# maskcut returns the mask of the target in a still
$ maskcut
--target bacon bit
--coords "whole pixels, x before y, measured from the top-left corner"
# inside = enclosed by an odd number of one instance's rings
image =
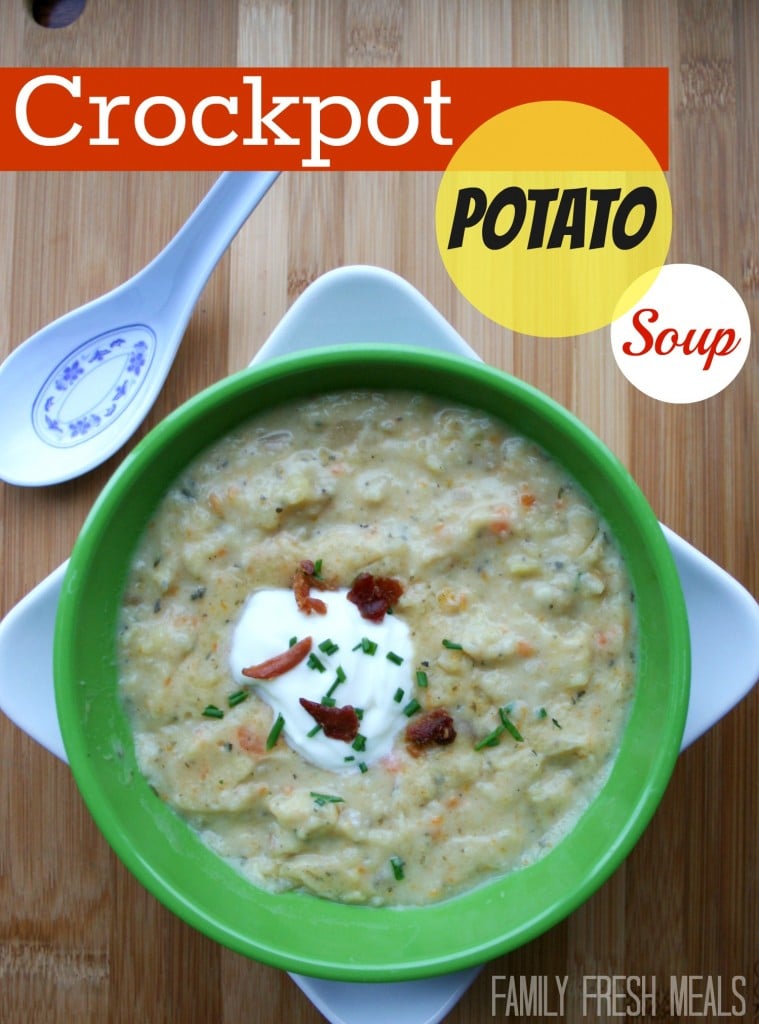
[[[356,604],[362,617],[370,621],[381,622],[385,614],[403,594],[403,585],[397,580],[385,577],[375,577],[367,572],[358,574],[350,590],[346,596],[352,603]]]
[[[294,591],[297,605],[299,610],[307,614],[315,613],[325,615],[327,611],[326,603],[321,599],[312,597],[309,592],[309,584],[304,576],[296,577]]]
[[[314,612],[318,614],[326,614],[327,608],[325,602],[318,598],[311,597],[310,592],[311,588],[323,590],[336,590],[336,584],[326,580],[316,574],[316,568],[314,562],[310,560],[302,560],[294,574],[292,584],[297,606],[299,610],[307,614]]]
[[[350,742],[357,738],[359,731],[359,719],[355,710],[350,704],[342,707],[334,706],[328,706],[300,697],[300,704],[322,728],[325,735],[330,738]]]
[[[456,739],[456,732],[453,720],[449,713],[443,708],[436,708],[428,711],[413,720],[407,727],[405,733],[406,741],[410,751],[415,756],[419,755],[414,749],[434,743],[440,745],[448,745]]]
[[[533,645],[528,642],[523,640],[518,640],[516,647],[516,651],[519,656],[524,657],[529,657],[536,653]]]
[[[526,507],[530,507],[534,505],[536,501],[536,498],[534,494],[525,492],[520,495],[520,502],[522,506]]]
[[[301,571],[309,577],[310,585],[321,590],[332,590],[336,589],[337,585],[334,581],[328,580],[317,574],[315,563],[311,560],[301,560],[299,567],[299,571]]]
[[[242,674],[248,678],[266,680],[278,677],[297,665],[310,653],[312,646],[312,637],[306,636],[291,647],[286,651],[272,657],[259,664],[243,669]]]

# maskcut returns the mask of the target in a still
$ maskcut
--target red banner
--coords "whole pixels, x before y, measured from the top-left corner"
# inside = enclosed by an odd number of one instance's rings
[[[664,170],[668,165],[668,89],[666,68],[128,68],[4,68],[0,68],[0,170],[238,170],[253,169],[306,170],[437,170],[445,168],[456,149],[479,125],[507,108],[539,100],[570,100],[600,108],[625,123],[645,141]]]

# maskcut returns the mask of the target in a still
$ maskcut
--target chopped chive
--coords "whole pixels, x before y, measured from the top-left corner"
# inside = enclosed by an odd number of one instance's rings
[[[442,646],[450,650],[463,650],[463,646],[459,643],[446,639],[442,639]]]
[[[405,717],[410,717],[422,709],[419,701],[414,698],[403,708],[403,713],[407,716]]]
[[[325,695],[320,699],[320,704],[325,707],[335,707],[336,703],[335,699],[329,695]]]
[[[351,649],[354,651],[359,649],[366,654],[372,656],[376,653],[378,644],[366,637],[363,637],[359,643]]]
[[[339,650],[339,645],[337,644],[329,638],[321,642],[318,646],[319,650],[328,655],[331,655],[335,653]]]
[[[499,708],[499,716],[504,727],[516,741],[523,742],[523,737],[515,725],[508,716],[508,711],[504,708]]]
[[[397,880],[403,880],[404,876],[404,870],[405,862],[399,856],[394,856],[390,858],[390,862],[393,872],[394,878]]]
[[[392,651],[391,651],[386,654],[386,659],[397,665],[401,665],[403,662],[403,657],[399,655]]]
[[[551,719],[553,724],[556,728],[562,729],[562,727],[558,721],[554,718]]]
[[[537,717],[541,719],[545,719],[547,716],[547,712],[545,708],[546,707],[543,707],[539,708],[537,713]]]
[[[209,705],[204,708],[202,714],[206,717],[220,719],[224,717],[224,711],[214,705]]]
[[[498,745],[500,737],[505,730],[505,726],[501,725],[494,730],[475,744],[474,749],[477,751],[481,750],[486,747],[492,747]]]
[[[366,747],[366,737],[359,733],[353,741],[351,745],[353,749],[359,752],[363,752]]]
[[[359,707],[354,707],[354,711],[358,719],[361,720],[363,719],[364,711],[364,709]]]
[[[353,755],[349,755],[344,757],[344,762],[353,762],[355,761],[355,757]]]
[[[271,750],[274,747],[285,724],[285,720],[281,713],[279,713],[275,722],[267,737],[265,746],[267,750]]]
[[[345,802],[342,797],[315,792],[311,792],[310,795],[318,806],[323,806],[327,804]]]
[[[424,688],[428,687],[428,677],[426,672],[422,670],[418,670],[416,673],[416,682],[419,687]]]
[[[228,704],[230,707],[234,707],[246,700],[250,693],[246,690],[239,690],[232,694],[228,698]]]
[[[338,666],[336,678],[327,692],[326,696],[331,697],[339,685],[343,683],[347,678],[345,673],[341,666]]]
[[[499,708],[498,712],[500,720],[500,724],[490,733],[478,741],[473,748],[476,750],[480,750],[486,747],[492,747],[498,745],[501,735],[507,731],[516,741],[521,742],[525,740],[515,725],[508,716],[512,704]]]
[[[307,664],[309,668],[322,672],[326,671],[325,667],[317,655],[312,652],[308,655]]]
[[[400,687],[396,689],[393,699],[396,703],[400,703],[402,701],[404,694],[404,690]]]
[[[321,731],[322,727],[320,724],[317,724],[306,734],[308,738],[311,738],[318,734]]]
[[[359,769],[362,774],[368,772],[368,767],[365,762],[359,762],[358,765]]]
[[[291,636],[293,637],[290,637],[288,646],[291,647],[295,646],[297,642],[297,637],[295,636]]]
[[[317,578],[321,578],[323,561],[322,559],[318,559],[314,564],[314,571],[312,575]]]

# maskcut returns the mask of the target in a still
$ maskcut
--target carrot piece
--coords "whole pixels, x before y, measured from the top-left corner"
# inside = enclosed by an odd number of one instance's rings
[[[513,513],[511,509],[505,506],[501,506],[494,509],[489,525],[490,532],[497,536],[506,536],[511,530]]]
[[[266,680],[278,677],[294,667],[307,657],[311,650],[313,641],[311,636],[306,636],[285,651],[258,664],[243,669],[242,674],[249,678]]]
[[[258,734],[254,732],[246,725],[241,725],[237,731],[237,737],[239,745],[246,753],[260,755],[264,754],[264,741]]]

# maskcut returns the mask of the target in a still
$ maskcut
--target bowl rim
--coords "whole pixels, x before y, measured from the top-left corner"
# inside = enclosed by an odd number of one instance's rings
[[[63,583],[55,626],[54,667],[56,703],[65,750],[78,787],[97,825],[124,864],[156,898],[193,927],[231,949],[275,967],[335,980],[360,981],[409,980],[471,967],[526,943],[562,920],[588,898],[627,857],[658,806],[679,753],[688,705],[690,666],[688,622],[680,580],[661,526],[631,475],[613,453],[578,418],[541,391],[489,364],[424,348],[364,345],[316,349],[276,358],[228,377],[188,400],[146,435],[123,461],[96,500],[75,544]],[[595,481],[590,495],[596,503],[623,500],[620,522],[627,517],[644,553],[644,566],[628,564],[637,587],[660,594],[652,646],[641,649],[641,677],[647,680],[645,708],[637,694],[619,756],[604,787],[569,835],[537,863],[430,907],[378,908],[333,903],[299,893],[268,894],[244,882],[244,892],[229,874],[218,869],[218,858],[188,841],[187,828],[155,797],[135,770],[134,756],[113,698],[113,673],[89,644],[68,642],[88,635],[106,649],[115,639],[111,605],[103,624],[92,607],[122,591],[99,574],[111,531],[130,517],[128,500],[138,480],[155,496],[163,492],[176,474],[163,472],[167,454],[181,465],[188,460],[173,452],[183,444],[199,451],[244,417],[233,411],[252,397],[274,406],[288,396],[348,388],[363,389],[361,370],[374,390],[460,391],[510,403],[505,420],[529,436],[548,429],[569,446],[561,451],[585,462]],[[218,882],[223,914],[189,876],[189,867],[211,872]],[[128,808],[149,816],[149,828],[137,834],[125,818]],[[255,917],[253,933],[229,907],[247,895],[245,910]],[[525,918],[512,904],[517,892],[536,906]],[[671,676],[662,701],[652,680],[665,670]],[[213,421],[212,437],[198,441],[192,430]],[[591,861],[577,868],[578,851],[593,849]],[[110,557],[123,566],[134,545]],[[404,935],[414,936],[414,949],[398,938],[400,918]],[[177,872],[176,845],[188,868]],[[481,401],[454,397],[454,401],[481,408]],[[400,376],[415,371],[411,388]],[[659,718],[646,719],[659,700]],[[306,936],[308,920],[318,927]],[[157,502],[140,499],[146,510]]]

